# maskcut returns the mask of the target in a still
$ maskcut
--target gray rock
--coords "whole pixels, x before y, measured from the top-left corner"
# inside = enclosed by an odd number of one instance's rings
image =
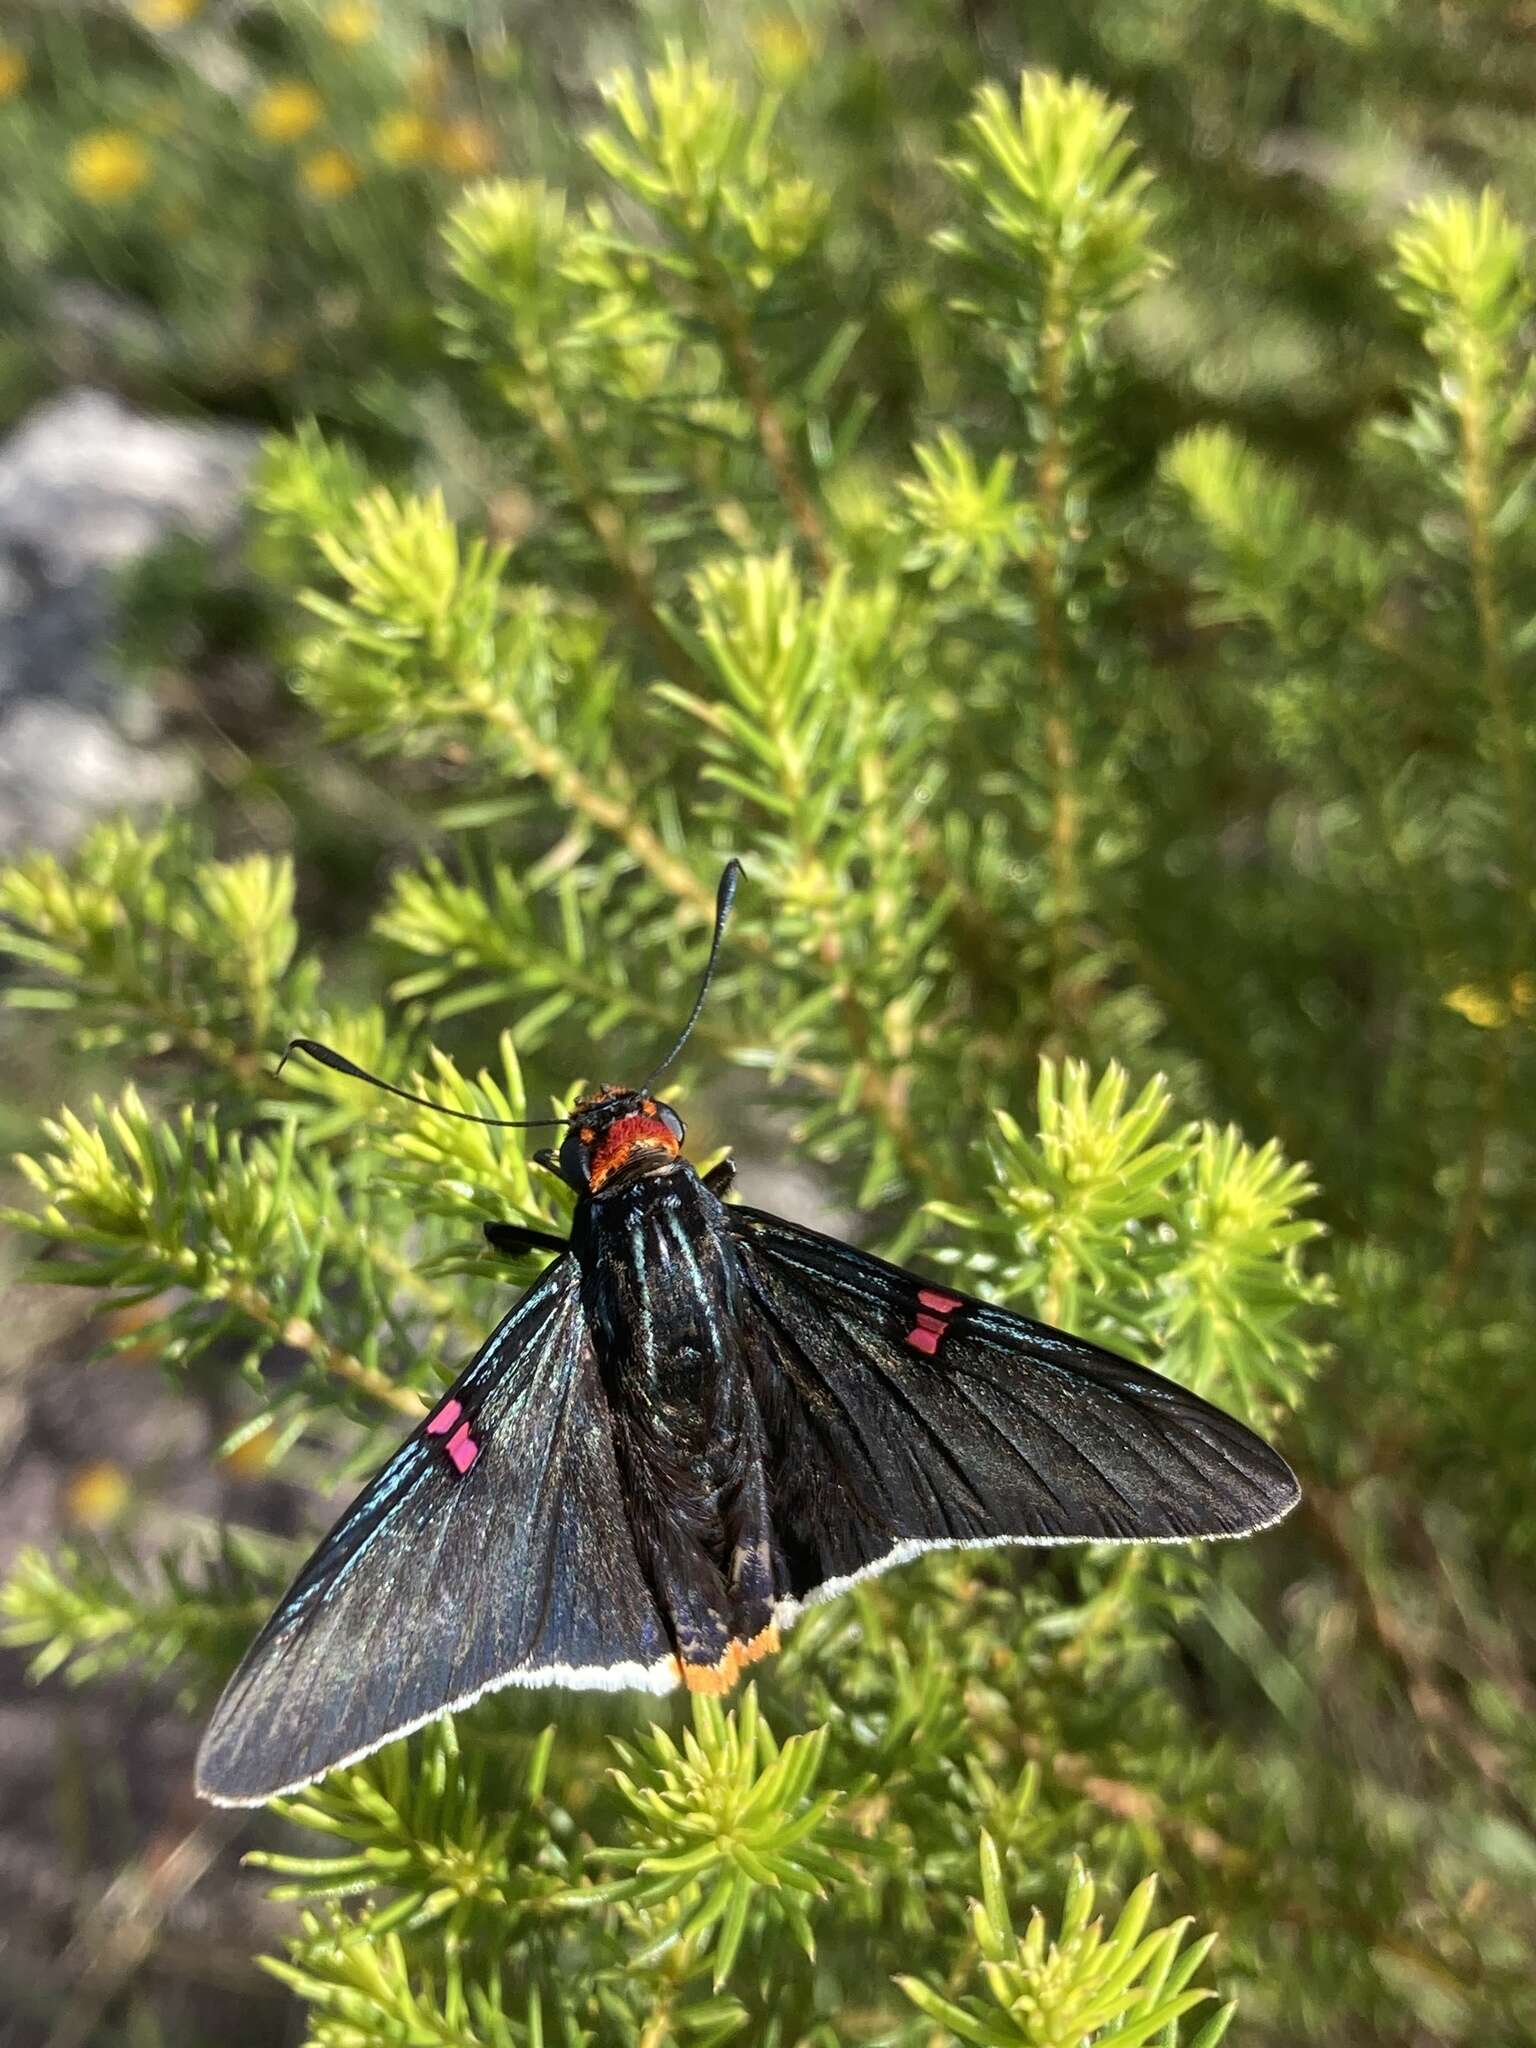
[[[180,748],[130,742],[107,714],[71,704],[24,696],[0,713],[0,855],[35,847],[66,850],[98,815],[122,808],[178,803],[190,798],[197,780],[195,762]]]
[[[79,389],[39,406],[0,447],[0,855],[32,843],[67,847],[98,814],[123,806],[182,800],[190,791],[194,766],[179,750],[159,744],[158,723],[113,660],[113,575],[178,530],[215,542],[233,537],[238,527],[243,486],[259,437],[251,430],[145,417],[106,392]]]

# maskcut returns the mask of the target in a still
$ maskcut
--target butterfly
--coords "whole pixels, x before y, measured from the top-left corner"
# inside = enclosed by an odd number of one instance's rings
[[[575,1105],[557,1153],[536,1154],[578,1193],[569,1240],[516,1225],[485,1223],[487,1241],[504,1254],[551,1253],[545,1269],[318,1547],[247,1652],[212,1716],[197,1761],[197,1789],[216,1804],[255,1804],[296,1789],[506,1685],[725,1693],[804,1609],[923,1553],[944,1548],[1241,1537],[1281,1520],[1300,1496],[1288,1464],[1246,1426],[1169,1379],[1078,1337],[911,1272],[817,1231],[726,1200],[735,1172],[728,1160],[700,1176],[685,1157],[683,1121],[647,1084],[609,1088]],[[711,950],[689,1021],[653,1080],[681,1051],[704,1003],[741,869],[732,861],[721,878]],[[313,1040],[289,1047],[418,1102]]]

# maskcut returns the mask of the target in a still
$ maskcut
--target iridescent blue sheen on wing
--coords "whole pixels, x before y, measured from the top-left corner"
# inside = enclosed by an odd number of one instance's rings
[[[1085,1341],[897,1268],[829,1237],[719,1199],[720,1174],[703,1181],[672,1151],[625,1140],[599,1187],[578,1201],[571,1241],[317,1550],[246,1657],[214,1715],[199,1761],[199,1789],[225,1803],[253,1803],[298,1786],[493,1688],[513,1684],[726,1691],[804,1605],[935,1547],[1240,1536],[1280,1519],[1298,1497],[1286,1463],[1242,1424],[1171,1381]],[[601,1104],[587,1110],[574,1142],[602,1158]],[[522,1251],[530,1240],[498,1225],[492,1239]],[[616,1094],[609,1121],[631,1116],[631,1097]]]
[[[1285,1461],[1244,1425],[1167,1378],[1048,1325],[943,1288],[831,1238],[748,1208],[728,1211],[746,1284],[740,1316],[769,1441],[770,1509],[790,1585],[779,1616],[935,1546],[1239,1537],[1281,1519],[1299,1496]]]
[[[556,1261],[508,1315],[427,1419],[352,1504],[311,1558],[244,1659],[215,1712],[199,1755],[197,1777],[203,1795],[222,1803],[260,1803],[498,1686],[535,1683],[664,1689],[673,1683],[670,1640],[636,1558],[593,1348],[581,1309],[578,1263],[567,1254]]]
[[[642,1088],[606,1087],[576,1104],[558,1151],[535,1154],[577,1193],[569,1248],[542,1228],[488,1221],[487,1240],[509,1256],[547,1248],[558,1256],[314,1553],[237,1670],[215,1712],[198,1758],[198,1790],[218,1803],[253,1804],[299,1787],[493,1688],[516,1684],[725,1692],[805,1605],[935,1547],[1240,1536],[1279,1520],[1299,1497],[1286,1463],[1242,1424],[1160,1376],[1074,1336],[942,1287],[810,1230],[721,1201],[735,1170],[722,1162],[701,1180],[682,1156],[683,1120],[648,1090],[686,1044],[704,1002],[741,870],[732,860],[721,874],[710,955],[688,1023]],[[297,1039],[321,1063],[370,1081],[344,1054]]]

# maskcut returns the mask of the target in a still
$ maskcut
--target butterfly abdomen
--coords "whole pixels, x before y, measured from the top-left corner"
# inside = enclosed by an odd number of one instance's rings
[[[765,1438],[741,1345],[737,1312],[742,1277],[722,1205],[686,1164],[680,1163],[583,1203],[571,1241],[582,1264],[584,1299],[613,1416],[615,1446],[640,1560],[670,1626],[685,1682],[699,1690],[725,1690],[743,1665],[776,1644],[772,1626],[778,1571],[764,1470]]]

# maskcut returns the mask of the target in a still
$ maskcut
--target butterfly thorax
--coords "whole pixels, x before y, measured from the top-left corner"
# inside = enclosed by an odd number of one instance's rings
[[[606,1387],[629,1432],[691,1492],[709,1494],[724,1481],[733,1463],[738,1432],[722,1425],[741,1396],[739,1347],[733,1339],[740,1274],[723,1207],[685,1161],[677,1160],[578,1204],[571,1244],[581,1265],[583,1303]]]

